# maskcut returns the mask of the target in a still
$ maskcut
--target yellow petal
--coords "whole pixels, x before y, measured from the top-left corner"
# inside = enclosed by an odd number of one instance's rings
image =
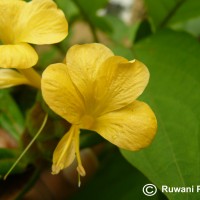
[[[54,149],[53,157],[52,174],[58,174],[60,170],[61,170],[67,167],[72,163],[75,158],[75,144],[74,137],[75,131],[76,131],[74,126],[72,126],[70,130],[64,135],[58,144],[55,150]]]
[[[149,80],[149,72],[146,66],[142,63],[136,60],[130,62],[124,58],[118,56],[114,56],[107,59],[102,65],[99,69],[98,73],[98,77],[95,83],[95,89],[94,96],[97,102],[96,113],[101,113],[101,114],[119,109],[131,103],[142,93],[146,86]]]
[[[88,78],[93,80],[95,78],[99,68],[101,65],[105,60],[113,55],[112,51],[105,46],[101,44],[95,43],[91,43],[93,44],[76,45],[72,46],[68,51],[66,57],[66,62],[69,67],[69,72],[72,77],[73,80],[74,78],[76,82],[81,77],[88,77]]]
[[[61,41],[67,36],[68,32],[68,24],[65,17],[63,12],[59,9],[57,7],[55,3],[51,0],[32,0],[24,6],[19,19],[19,23],[18,27],[21,31],[18,37],[18,42],[26,42],[36,44],[49,44],[56,43]]]
[[[66,61],[71,79],[76,86],[79,91],[82,95],[85,102],[86,107],[89,107],[86,105],[92,105],[93,91],[93,85],[94,81],[96,78],[98,70],[101,65],[105,60],[113,55],[112,51],[103,45],[102,44],[92,43],[94,44],[75,45],[68,50],[66,57]]]
[[[139,101],[135,101],[135,102],[128,106],[122,109],[112,112],[106,114],[98,118],[93,128],[91,128],[102,136],[107,140],[121,148],[128,150],[138,150],[145,147],[149,145],[154,137],[157,129],[157,123],[155,115],[151,109],[148,105],[144,103]]]
[[[83,114],[84,110],[84,104],[81,96],[75,87],[71,80],[71,78],[69,75],[67,65],[59,63],[61,64],[55,64],[48,66],[44,72],[43,72],[41,85],[42,93],[44,99],[51,109],[59,115],[66,119],[68,121],[73,124],[75,124],[79,123],[80,119],[80,118]]]
[[[19,72],[27,78],[25,79],[28,79],[30,83],[30,86],[31,84],[34,88],[35,87],[40,90],[41,88],[41,76],[35,71],[33,67],[32,68],[22,69],[18,69]]]
[[[0,39],[3,43],[4,44],[13,44],[19,36],[19,33],[23,30],[18,27],[20,13],[26,3],[26,2],[18,0],[0,0],[0,11],[1,15],[0,20]]]
[[[24,84],[30,84],[28,80],[21,74],[14,70],[8,69],[0,69],[0,88],[5,88],[14,86]]]
[[[25,43],[20,43],[22,44],[10,45],[0,45],[0,67],[3,68],[19,68],[23,69],[32,67],[33,66],[37,63],[38,57],[38,56],[34,49],[29,45]]]

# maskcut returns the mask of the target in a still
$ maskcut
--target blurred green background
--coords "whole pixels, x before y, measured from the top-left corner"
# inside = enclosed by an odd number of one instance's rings
[[[37,68],[41,73],[50,63],[61,62],[68,48],[74,44],[79,43],[101,42],[111,48],[115,54],[123,56],[130,60],[137,59],[145,63],[149,70],[151,75],[149,84],[145,91],[140,98],[151,106],[157,116],[158,124],[158,132],[152,144],[146,149],[136,152],[131,152],[110,148],[100,159],[100,168],[93,178],[89,182],[67,199],[75,200],[80,199],[101,199],[130,200],[134,199],[141,200],[151,199],[158,200],[198,200],[200,196],[196,191],[192,193],[162,193],[162,185],[173,187],[188,187],[200,185],[200,131],[199,127],[200,121],[200,46],[199,42],[200,36],[200,0],[132,0],[128,1],[88,0],[56,0],[57,5],[65,12],[69,25],[69,36],[62,42],[55,45],[47,45],[37,48],[40,58]],[[25,115],[35,102],[36,92],[28,87],[17,87],[0,91],[0,128],[7,130],[17,143],[21,143],[21,136],[26,125]],[[20,150],[0,148],[0,170],[3,175],[19,154]],[[158,187],[159,191],[153,197],[145,196],[142,191],[143,186],[148,183],[152,183]],[[23,172],[28,163],[24,161],[16,167],[13,173]],[[5,183],[1,180],[0,187],[0,200],[5,191]]]

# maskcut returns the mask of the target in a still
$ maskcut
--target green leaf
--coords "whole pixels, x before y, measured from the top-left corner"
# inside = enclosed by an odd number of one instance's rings
[[[79,14],[79,10],[78,9],[73,1],[74,0],[65,0],[67,1],[59,0],[55,0],[55,1],[60,9],[62,9],[65,14],[66,17],[69,23],[71,23],[75,17]]]
[[[0,178],[1,178],[5,175],[16,160],[19,155],[19,151],[15,149],[12,149],[0,148]],[[23,171],[24,171],[24,170],[26,166],[27,165],[23,162],[19,162],[21,163],[18,163],[16,167],[15,167],[11,173],[12,174],[19,173]]]
[[[168,25],[173,25],[178,23],[182,23],[192,19],[197,18],[200,16],[200,11],[199,13],[200,7],[200,1],[198,0],[164,0],[160,1],[156,0],[145,0],[145,3],[147,7],[149,17],[151,21],[155,27],[160,27]]]
[[[173,24],[187,21],[191,19],[197,18],[200,17],[200,11],[199,13],[200,7],[200,1],[198,0],[182,0],[183,3],[182,4],[176,11],[176,12],[173,16],[169,21],[169,24]]]
[[[200,17],[196,18],[195,18],[182,23],[174,24],[170,26],[172,29],[177,30],[183,30],[193,35],[198,38],[200,35]]]
[[[8,171],[15,162],[16,160],[16,158],[11,158],[7,159],[1,159],[0,162],[0,178],[4,178],[3,177]],[[18,163],[14,169],[9,173],[11,174],[16,174],[20,173],[24,171],[26,166],[24,163],[20,162],[21,163]]]
[[[154,141],[149,147],[138,152],[134,152],[122,151],[123,155],[129,162],[140,170],[155,184],[161,189],[163,184],[172,187],[188,187],[200,185],[200,156],[199,158],[200,147],[199,143],[200,135],[199,127],[200,123],[200,81],[199,77],[200,71],[200,62],[199,58],[200,50],[200,45],[194,38],[184,33],[169,31],[171,30],[164,30],[142,41],[135,46],[135,52],[136,58],[143,61],[148,67],[151,74],[150,82],[148,87],[144,93],[141,99],[148,103],[155,112],[158,122],[158,131]],[[164,192],[170,200],[190,200],[199,199],[199,194],[195,192],[193,193],[170,193]]]
[[[97,16],[97,10],[102,8],[105,7],[108,1],[109,0],[96,0],[91,3],[91,0],[83,0],[85,1],[79,0],[74,0],[74,2],[79,10],[83,18],[89,23],[91,28],[95,29],[95,27],[107,32],[112,30],[111,29],[109,25],[103,17],[101,17]]]
[[[16,158],[18,155],[18,151],[15,150],[17,149],[10,149],[4,148],[0,148],[0,159],[9,158]]]
[[[155,27],[159,27],[161,25],[165,22],[166,18],[168,18],[169,14],[177,7],[179,7],[179,2],[185,1],[183,0],[164,0],[160,1],[156,0],[146,0],[144,1],[148,11],[148,16]]]
[[[27,124],[27,134],[29,135],[24,135],[25,139],[26,138],[30,137],[30,142],[32,139],[36,134],[44,121],[46,114],[48,114],[48,118],[45,125],[40,134],[37,138],[35,142],[36,146],[30,149],[29,151],[30,155],[27,154],[27,158],[31,161],[29,162],[35,162],[36,158],[41,157],[47,159],[51,159],[52,157],[53,152],[58,142],[63,135],[69,131],[70,125],[67,121],[63,119],[59,116],[54,113],[49,109],[41,97],[39,93],[38,96],[38,100],[42,101],[43,106],[39,101],[37,101],[27,114],[26,122]],[[45,106],[45,111],[44,109]],[[39,164],[38,162],[37,165]]]
[[[111,26],[112,31],[107,34],[113,39],[111,40],[116,41],[114,42],[122,44],[128,41],[131,41],[133,36],[133,32],[136,32],[136,28],[133,26],[129,26],[127,25],[122,21],[118,18],[114,16],[110,15],[107,15],[103,17],[106,21],[108,24],[110,28]]]
[[[166,199],[159,191],[155,196],[151,197],[145,196],[142,191],[143,186],[148,183],[150,183],[149,180],[127,162],[123,158],[118,151],[110,151],[104,158],[100,169],[93,179],[86,185],[81,187],[81,190],[72,197],[71,200],[88,199],[103,200],[112,200],[110,199],[119,200],[129,200],[133,199],[142,200],[164,200]]]
[[[130,48],[126,47],[123,46],[125,45],[116,44],[116,43],[111,46],[110,47],[112,51],[113,51],[115,55],[119,55],[124,57],[129,60],[133,60],[134,59],[132,50]]]
[[[107,5],[108,1],[109,0],[96,0],[91,3],[91,0],[83,0],[85,1],[79,0],[75,0],[76,3],[77,1],[86,12],[87,10],[88,15],[92,14],[93,15],[95,14],[96,16],[96,11],[101,8],[103,8]]]
[[[145,21],[141,21],[138,26],[137,29],[137,31],[134,38],[133,37],[134,42],[138,42],[138,41],[147,37],[151,35],[152,33],[151,26],[148,20],[143,20]]]
[[[9,93],[8,94],[8,90],[0,90],[0,127],[1,127],[8,131],[17,141],[19,140],[24,128],[24,119],[16,103]]]

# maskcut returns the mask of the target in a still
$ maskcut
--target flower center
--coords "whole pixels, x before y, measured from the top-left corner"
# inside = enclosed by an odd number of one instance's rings
[[[88,115],[84,115],[82,118],[80,126],[80,128],[85,129],[90,129],[92,126],[94,122],[94,118],[92,116]]]

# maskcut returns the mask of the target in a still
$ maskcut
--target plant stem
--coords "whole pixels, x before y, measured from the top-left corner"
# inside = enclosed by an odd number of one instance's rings
[[[178,2],[177,3],[167,15],[162,21],[159,25],[160,28],[163,28],[169,21],[174,15],[176,12],[186,0],[181,0]]]
[[[40,128],[36,134],[27,146],[23,151],[16,161],[15,162],[8,171],[4,177],[4,179],[5,181],[7,177],[10,173],[15,167],[24,155],[29,149],[34,142],[38,137],[42,131],[47,121],[48,117],[48,115],[46,114],[42,124]]]

